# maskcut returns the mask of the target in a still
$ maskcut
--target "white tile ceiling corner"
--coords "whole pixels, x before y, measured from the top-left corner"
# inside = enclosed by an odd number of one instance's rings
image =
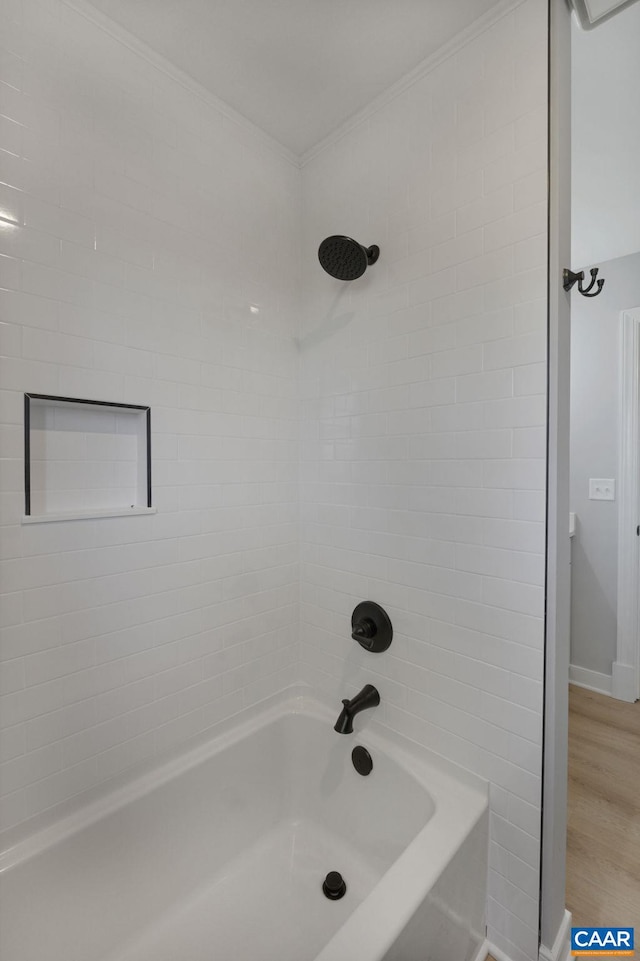
[[[91,6],[151,48],[299,157],[461,33],[498,5],[495,0],[338,0],[180,0],[90,0]]]

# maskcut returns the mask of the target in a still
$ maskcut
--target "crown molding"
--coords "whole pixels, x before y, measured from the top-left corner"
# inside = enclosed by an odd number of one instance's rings
[[[458,33],[454,37],[372,101],[341,124],[307,151],[299,157],[299,166],[303,167],[328,148],[333,145],[415,84],[505,16],[522,4],[526,0],[499,0],[493,7],[469,26]]]
[[[61,0],[62,3],[148,63],[154,68],[167,76],[198,98],[247,131],[264,143],[267,148],[296,167],[300,167],[300,159],[297,155],[215,95],[193,78],[138,38],[94,7],[86,0]]]

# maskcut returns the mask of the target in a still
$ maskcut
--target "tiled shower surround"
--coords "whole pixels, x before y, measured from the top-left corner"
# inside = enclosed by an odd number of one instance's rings
[[[301,432],[301,636],[303,677],[338,698],[349,697],[367,680],[379,687],[386,723],[490,780],[492,809],[488,921],[491,938],[516,961],[537,956],[543,652],[546,408],[546,121],[546,5],[533,0],[517,8],[309,162],[303,170],[303,290],[307,299],[300,335],[303,424]],[[378,244],[383,254],[356,286],[327,280],[312,261],[314,243],[337,228],[365,245]],[[355,603],[365,595],[388,607],[396,633],[388,654],[373,657],[345,641],[344,623]]]
[[[223,105],[197,95],[61,2],[2,0],[0,113],[0,288],[2,420],[2,811],[6,826],[16,824],[159,753],[297,679],[311,682],[339,702],[370,680],[380,689],[384,722],[491,781],[489,939],[516,961],[536,958],[541,770],[546,384],[546,2],[533,0],[508,5],[486,28],[466,37],[300,166]],[[22,526],[22,392],[28,391],[152,405],[154,515]],[[352,285],[333,280],[316,263],[317,244],[335,232],[381,247],[380,260]],[[355,603],[369,597],[387,606],[395,627],[394,643],[385,655],[368,655],[349,639],[348,618]]]
[[[295,343],[300,173],[256,132],[192,94],[61,2],[2,3],[1,173],[0,202],[2,362],[2,643],[2,815],[12,825],[149,757],[296,680],[298,663],[297,354]],[[158,514],[23,526],[22,401],[23,391],[151,405],[153,502]]]

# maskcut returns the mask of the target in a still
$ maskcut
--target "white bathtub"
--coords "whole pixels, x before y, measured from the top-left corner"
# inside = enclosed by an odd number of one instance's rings
[[[0,958],[7,961],[313,961],[469,961],[484,937],[487,818],[486,790],[472,778],[452,771],[406,740],[383,732],[369,712],[355,718],[353,735],[339,735],[332,730],[341,702],[333,709],[295,691],[226,725],[217,737],[12,847],[0,859]],[[347,894],[339,901],[327,900],[320,889],[327,871],[340,870],[347,884]],[[351,762],[351,750],[358,743],[369,749],[375,766],[368,777],[357,774]]]

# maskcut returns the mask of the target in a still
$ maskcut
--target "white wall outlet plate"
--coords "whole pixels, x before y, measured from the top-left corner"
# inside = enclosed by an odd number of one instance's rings
[[[615,501],[615,479],[599,479],[589,478],[589,500],[600,500]]]

